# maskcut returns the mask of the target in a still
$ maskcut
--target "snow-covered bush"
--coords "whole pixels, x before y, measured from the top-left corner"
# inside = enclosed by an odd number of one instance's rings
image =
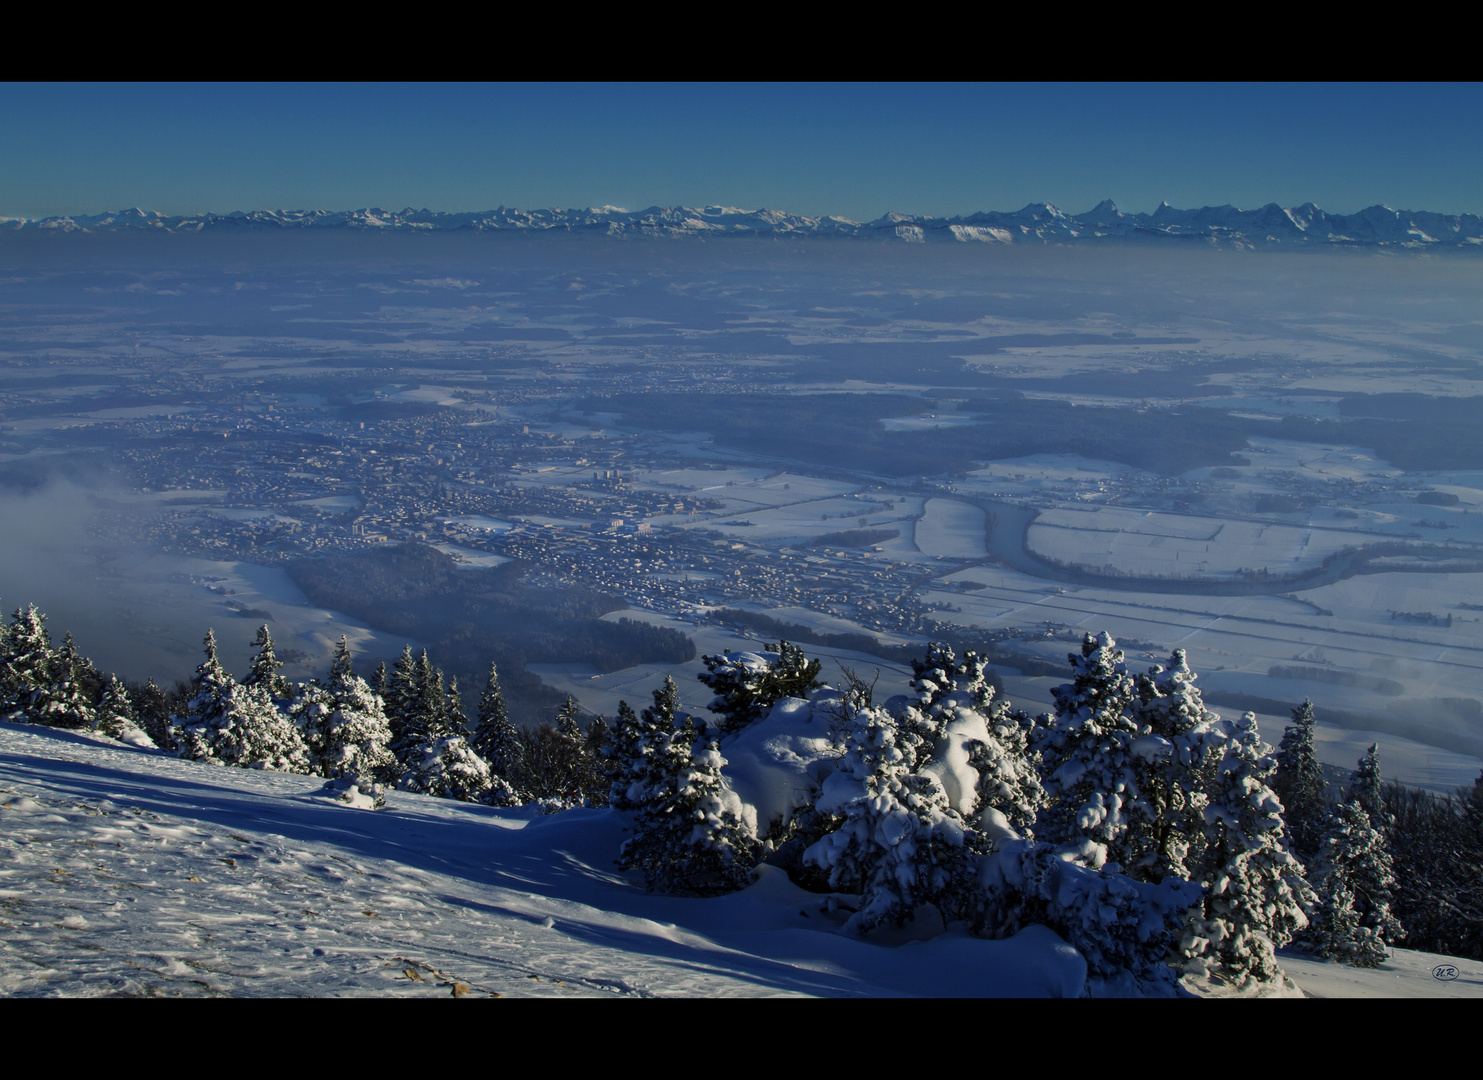
[[[817,688],[821,661],[808,659],[799,648],[785,641],[768,645],[760,652],[746,651],[702,656],[707,671],[696,677],[716,694],[706,708],[718,716],[717,725],[723,734],[735,732],[765,715],[770,707],[784,697],[806,697],[810,691]]]
[[[911,919],[919,906],[932,903],[947,917],[963,907],[971,860],[963,817],[953,808],[939,774],[911,771],[906,755],[895,745],[898,721],[882,708],[859,711],[847,736],[845,755],[837,770],[826,779],[815,807],[818,814],[832,816],[839,824],[806,850],[803,860],[827,871],[830,888],[861,893],[861,905],[845,925],[848,932],[863,933],[887,921],[899,926]]]
[[[470,802],[487,802],[494,782],[487,764],[472,749],[464,736],[452,735],[429,740],[423,746],[421,759],[403,774],[397,786],[402,790]]]
[[[265,689],[233,683],[219,689],[193,697],[190,710],[175,729],[173,740],[181,757],[237,766],[307,774],[313,772],[307,747],[296,726],[278,709]]]
[[[1166,961],[1185,912],[1200,899],[1200,886],[1176,878],[1157,884],[1138,882],[1122,874],[1106,873],[1077,863],[1050,844],[1021,839],[1005,828],[998,836],[992,853],[980,862],[975,930],[991,937],[1007,937],[1032,924],[1046,925],[1057,932],[1087,960],[1088,992],[1093,996],[1133,996],[1166,997],[1178,994],[1177,976]]]

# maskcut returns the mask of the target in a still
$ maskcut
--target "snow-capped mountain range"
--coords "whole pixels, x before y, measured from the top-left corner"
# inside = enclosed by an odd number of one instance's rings
[[[1153,213],[1124,213],[1108,199],[1085,213],[1070,215],[1048,203],[1031,204],[1018,211],[986,211],[950,219],[890,213],[862,223],[838,216],[812,217],[766,209],[751,211],[726,206],[650,208],[636,212],[613,206],[578,209],[521,210],[502,206],[490,211],[454,213],[425,210],[260,211],[170,216],[137,208],[99,214],[40,218],[0,217],[0,230],[48,230],[60,232],[205,232],[322,229],[357,231],[447,231],[501,233],[561,233],[615,237],[834,237],[910,243],[1077,244],[1117,241],[1183,241],[1231,247],[1368,247],[1426,249],[1483,247],[1483,217],[1402,210],[1376,205],[1349,215],[1330,214],[1311,203],[1285,209],[1274,203],[1249,211],[1230,206],[1176,209],[1163,202]]]

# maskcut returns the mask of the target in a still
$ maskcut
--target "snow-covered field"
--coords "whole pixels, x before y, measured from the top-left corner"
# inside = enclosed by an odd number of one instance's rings
[[[430,546],[453,557],[456,569],[482,569],[501,565],[512,561],[511,558],[450,543],[435,543]]]
[[[7,996],[116,996],[717,997],[1064,996],[1081,986],[1082,960],[1052,932],[1035,926],[1004,942],[984,941],[927,924],[859,940],[837,932],[844,916],[770,869],[745,891],[711,900],[654,896],[612,866],[628,818],[613,811],[577,810],[547,817],[395,792],[382,812],[354,809],[321,793],[317,778],[187,762],[101,739],[43,728],[0,724],[0,989]],[[1289,976],[1311,996],[1483,997],[1483,964],[1398,950],[1380,970],[1362,971],[1283,954]],[[1457,969],[1456,979],[1433,978],[1439,964]]]
[[[480,515],[462,515],[442,519],[444,524],[459,525],[469,529],[492,533],[499,533],[508,531],[513,527],[510,522],[503,520]]]
[[[1059,508],[1042,512],[1027,533],[1027,548],[1044,558],[1093,569],[1110,569],[1137,576],[1224,578],[1242,571],[1265,570],[1277,577],[1316,567],[1324,558],[1356,543],[1355,538],[1342,532],[1294,526],[1110,508],[1087,510]]]

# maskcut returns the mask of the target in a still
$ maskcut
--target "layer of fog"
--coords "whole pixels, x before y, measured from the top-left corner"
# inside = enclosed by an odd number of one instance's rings
[[[395,655],[405,643],[326,609],[311,606],[281,568],[164,554],[138,546],[106,543],[88,535],[103,512],[98,499],[106,498],[113,515],[129,494],[55,479],[28,493],[0,487],[0,600],[7,614],[32,603],[44,614],[55,645],[70,631],[80,650],[101,670],[141,681],[150,676],[162,685],[189,677],[203,658],[203,640],[208,629],[214,631],[223,663],[237,675],[246,674],[258,626],[268,623],[287,676],[307,679],[327,669],[331,649],[343,633],[360,659]]]

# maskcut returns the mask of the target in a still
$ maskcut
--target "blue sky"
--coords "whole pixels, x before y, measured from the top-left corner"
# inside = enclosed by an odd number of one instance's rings
[[[1075,213],[1109,197],[1127,211],[1150,211],[1163,199],[1178,207],[1315,203],[1339,213],[1381,202],[1399,208],[1483,214],[1483,84],[809,84],[744,84],[18,84],[0,86],[0,215],[40,216],[139,207],[173,213],[269,208],[425,207],[436,210],[716,203],[869,219],[889,210],[949,216],[1046,200]]]

